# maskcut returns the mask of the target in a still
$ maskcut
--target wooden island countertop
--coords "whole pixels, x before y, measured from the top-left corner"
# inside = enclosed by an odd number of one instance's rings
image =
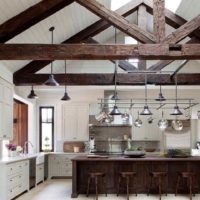
[[[174,193],[176,184],[177,172],[182,171],[192,171],[196,173],[195,180],[194,179],[195,188],[200,188],[200,157],[173,158],[160,156],[154,156],[146,155],[145,157],[137,158],[130,158],[123,155],[107,155],[109,156],[95,157],[93,158],[85,156],[78,156],[72,159],[73,166],[72,189],[72,193],[71,197],[76,198],[80,194],[86,194],[86,190],[87,184],[88,173],[93,172],[106,172],[106,182],[107,192],[110,193],[116,194],[119,172],[124,171],[135,171],[137,174],[136,178],[137,184],[137,193],[147,193],[148,186],[150,182],[150,178],[149,173],[152,171],[164,171],[168,172],[168,182],[167,193]],[[99,193],[105,193],[100,183]],[[186,185],[183,185],[183,191],[186,190]]]

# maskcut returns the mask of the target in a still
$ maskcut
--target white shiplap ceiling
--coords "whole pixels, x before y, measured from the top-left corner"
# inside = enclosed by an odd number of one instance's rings
[[[60,43],[70,37],[77,33],[91,24],[98,20],[99,18],[83,7],[76,3],[74,3],[64,8],[48,18],[33,26],[19,35],[7,42],[10,43],[50,43],[50,34],[48,30],[52,25],[56,27],[54,38],[55,43]],[[39,2],[39,0],[10,0],[6,1],[4,0],[0,0],[0,24],[1,24],[35,4]],[[108,61],[91,61],[68,61],[68,72],[78,73],[85,72],[91,73],[98,72],[113,72],[113,64]],[[188,20],[192,19],[195,16],[200,13],[200,0],[182,0],[182,1],[177,11],[179,15]],[[109,42],[113,42],[113,38],[114,32],[113,27],[107,29],[93,38],[102,43]],[[15,72],[25,65],[31,61],[1,61],[11,72]],[[57,73],[63,70],[63,61],[54,61],[54,71]],[[148,30],[152,33],[152,27],[153,21],[152,17],[148,14]],[[111,8],[111,0],[97,0],[108,8]],[[137,23],[136,14],[131,14],[127,19],[133,23]],[[118,43],[123,43],[124,39],[123,38],[124,34],[121,34],[118,30],[119,39]],[[49,66],[40,71],[42,73],[49,72]],[[177,62],[176,62],[169,66],[170,69],[176,68]],[[174,29],[167,27],[167,33],[169,33]],[[193,68],[198,69],[193,61]],[[185,67],[184,70],[189,70],[190,72],[190,67]],[[165,0],[168,1],[173,1],[171,0]]]

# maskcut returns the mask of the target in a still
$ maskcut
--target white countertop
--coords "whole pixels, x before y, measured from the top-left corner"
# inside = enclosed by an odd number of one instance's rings
[[[46,152],[42,153],[38,153],[32,154],[23,155],[12,157],[4,157],[0,158],[0,164],[6,164],[20,161],[29,159],[34,158],[36,158],[40,156],[47,155],[52,155],[50,154],[57,155],[55,154],[59,155],[60,154],[64,155],[62,154],[67,155],[85,155],[89,153],[87,152],[81,152],[77,153],[71,152],[67,153],[69,152]]]
[[[30,154],[32,155],[28,154],[30,155],[17,156],[13,157],[4,157],[0,158],[0,164],[6,164],[20,161],[29,159],[34,158],[35,158],[39,155],[37,154]]]

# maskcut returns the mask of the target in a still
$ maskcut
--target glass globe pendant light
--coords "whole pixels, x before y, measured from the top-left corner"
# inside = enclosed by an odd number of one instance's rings
[[[53,73],[53,60],[51,63],[51,74],[50,74],[48,79],[44,84],[48,86],[59,86],[59,84],[55,79]],[[51,37],[52,41],[51,44],[53,44],[53,32],[55,29],[55,27],[51,27],[49,30],[51,33]]]

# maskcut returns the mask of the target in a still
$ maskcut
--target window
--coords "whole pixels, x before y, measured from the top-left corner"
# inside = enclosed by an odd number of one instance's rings
[[[39,111],[40,119],[39,125],[40,127],[40,151],[53,151],[54,149],[54,107],[40,107]]]

